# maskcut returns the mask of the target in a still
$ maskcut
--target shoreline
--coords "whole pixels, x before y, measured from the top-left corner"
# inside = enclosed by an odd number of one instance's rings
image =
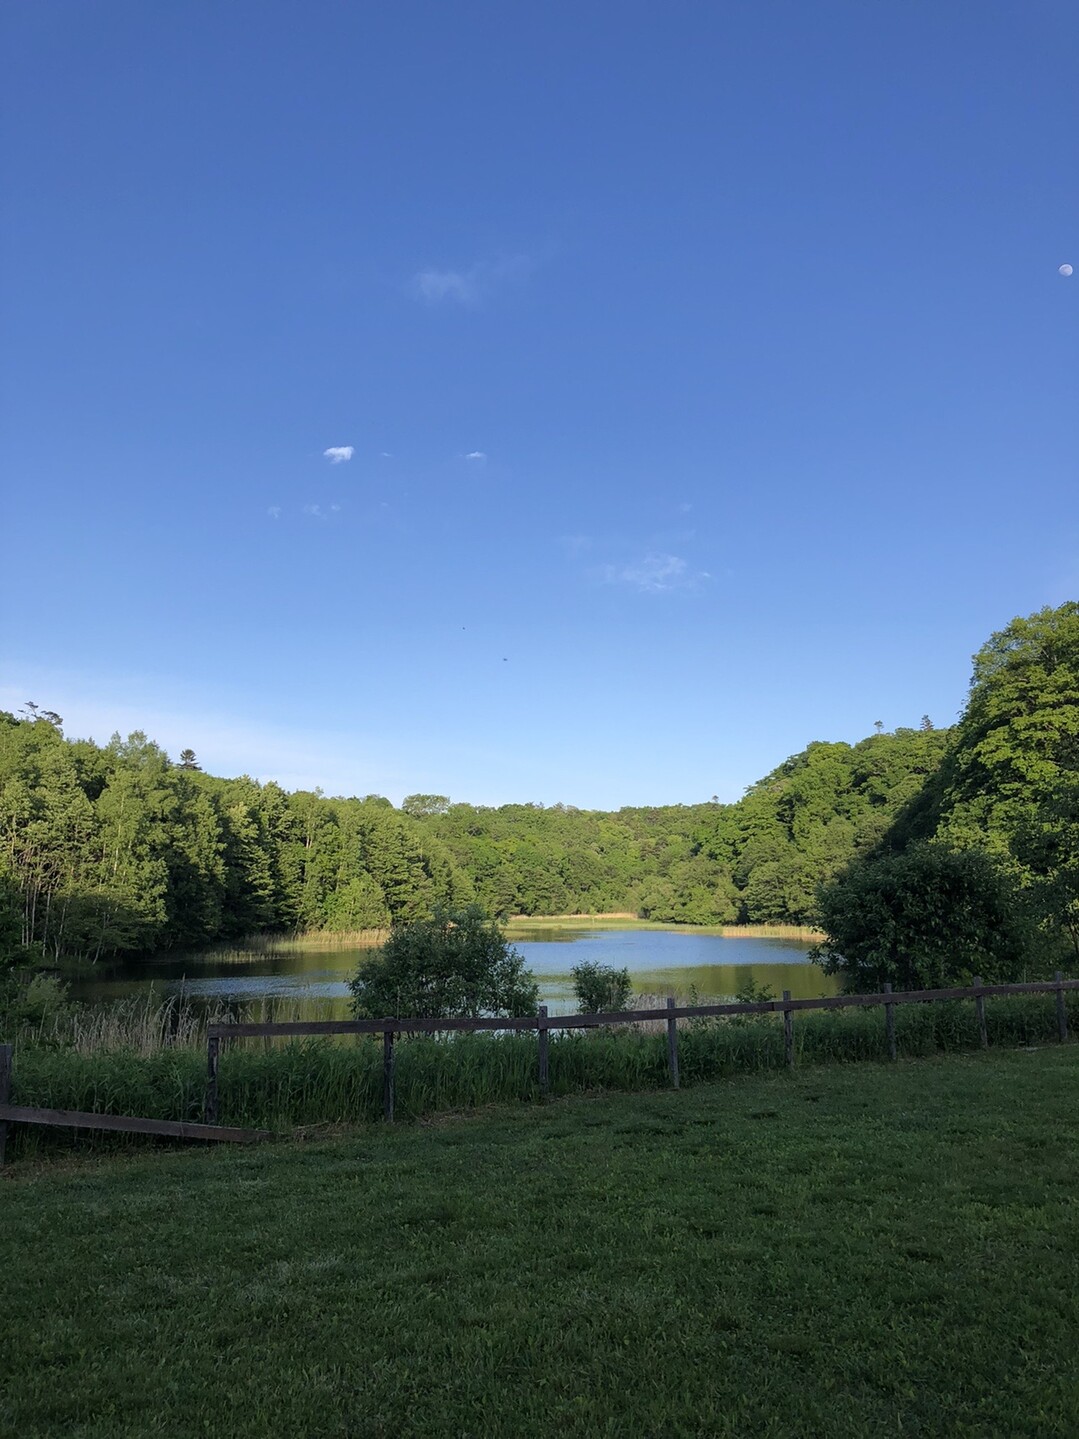
[[[822,942],[826,937],[823,932],[809,926],[774,924],[748,925],[697,925],[640,919],[627,912],[536,916],[514,915],[504,922],[503,927],[509,935],[529,930],[590,928],[612,930],[632,930],[706,934],[726,938],[790,939],[812,944]]]

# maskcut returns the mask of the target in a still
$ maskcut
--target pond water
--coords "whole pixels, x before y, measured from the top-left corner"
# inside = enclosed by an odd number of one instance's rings
[[[539,983],[541,1000],[556,1014],[576,1011],[570,968],[586,959],[629,969],[636,994],[685,995],[694,988],[703,1001],[730,999],[747,980],[770,986],[777,995],[787,988],[797,998],[837,992],[837,982],[808,961],[808,947],[801,941],[761,938],[733,938],[698,930],[612,929],[607,928],[511,930],[510,939]],[[228,1007],[234,1014],[267,1015],[270,1008],[282,1018],[348,1018],[348,981],[369,949],[327,946],[326,941],[268,939],[248,948],[215,949],[103,964],[71,981],[74,997],[90,1004],[137,996],[151,990],[162,998],[179,995],[208,1007]]]

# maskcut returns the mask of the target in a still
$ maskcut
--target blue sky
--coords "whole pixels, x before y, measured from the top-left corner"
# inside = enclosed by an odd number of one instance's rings
[[[174,753],[189,744],[207,768],[343,793],[436,791],[476,802],[561,801],[588,806],[728,799],[812,739],[860,739],[874,727],[952,721],[964,702],[971,653],[1012,617],[1079,595],[1077,341],[1079,240],[1079,11],[1071,0],[691,3],[257,3],[13,0],[3,14],[2,439],[6,571],[0,704],[55,707],[73,736],[143,728]]]

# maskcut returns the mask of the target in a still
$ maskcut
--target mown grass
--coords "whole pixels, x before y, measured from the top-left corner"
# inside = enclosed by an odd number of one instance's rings
[[[219,1122],[279,1130],[374,1121],[382,1114],[382,1039],[366,1036],[356,1040],[239,1041],[222,1053],[219,1077]],[[69,1047],[18,1046],[13,1067],[12,1103],[193,1121],[202,1118],[206,1072],[205,1047],[185,1042],[148,1051],[130,1046],[83,1053]],[[442,1038],[401,1038],[396,1047],[396,1116],[403,1121],[495,1103],[539,1101],[537,1043],[535,1035],[479,1034]],[[630,1091],[664,1088],[669,1084],[665,1027],[661,1021],[648,1032],[634,1026],[551,1035],[550,1086],[555,1097],[593,1090]],[[780,1016],[682,1022],[679,1032],[680,1073],[683,1086],[785,1067]],[[887,1058],[883,1010],[856,1009],[797,1013],[794,1028],[797,1065],[812,1066]],[[977,1049],[981,1043],[973,1002],[896,1006],[898,1054],[907,1058]],[[1057,1034],[1054,996],[998,997],[987,1002],[988,1032],[992,1046],[1010,1047],[1053,1042]],[[14,1154],[40,1153],[73,1145],[113,1149],[144,1140],[17,1126],[10,1144]],[[1067,998],[1072,1033],[1079,1031],[1079,992]]]
[[[48,1166],[20,1165],[1,1179],[5,1322],[0,1430],[22,1438],[169,1435],[702,1435],[862,1439],[863,1435],[1072,1436],[1079,1431],[1079,1213],[1073,1186],[1079,1158],[1079,1048],[1070,1046],[749,1076],[683,1091],[570,1099],[415,1126],[374,1127],[332,1142],[145,1154]]]

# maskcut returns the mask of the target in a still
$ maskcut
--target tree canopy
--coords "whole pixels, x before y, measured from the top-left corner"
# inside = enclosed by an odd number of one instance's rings
[[[511,1016],[536,1013],[538,988],[518,952],[509,945],[499,927],[475,904],[459,910],[437,908],[432,916],[395,923],[384,946],[361,962],[350,986],[354,1011],[358,1017],[373,1018],[392,1016],[431,1017]]]
[[[1070,602],[1011,622],[975,655],[968,703],[937,766],[899,812],[873,848],[834,877],[819,897],[821,918],[829,935],[828,960],[857,985],[882,963],[891,943],[906,949],[911,963],[920,952],[925,971],[942,972],[943,925],[952,925],[953,972],[980,971],[1016,979],[1034,956],[1041,955],[1043,966],[1067,953],[1079,958],[1079,604]],[[857,920],[858,908],[877,917]],[[879,938],[874,946],[868,931],[874,925]]]
[[[1014,620],[975,656],[969,704],[954,729],[936,729],[925,715],[918,727],[876,732],[855,744],[815,741],[754,784],[737,803],[624,807],[612,813],[559,805],[474,806],[437,794],[409,794],[398,809],[380,794],[346,798],[205,774],[189,749],[174,763],[146,734],[114,735],[106,745],[63,737],[61,716],[30,704],[21,716],[0,712],[0,883],[15,921],[0,923],[0,945],[50,955],[130,953],[232,940],[260,930],[378,930],[477,902],[493,916],[625,911],[668,924],[816,923],[823,910],[819,887],[845,884],[861,865],[925,842],[991,854],[1043,938],[1079,950],[1079,603]]]

